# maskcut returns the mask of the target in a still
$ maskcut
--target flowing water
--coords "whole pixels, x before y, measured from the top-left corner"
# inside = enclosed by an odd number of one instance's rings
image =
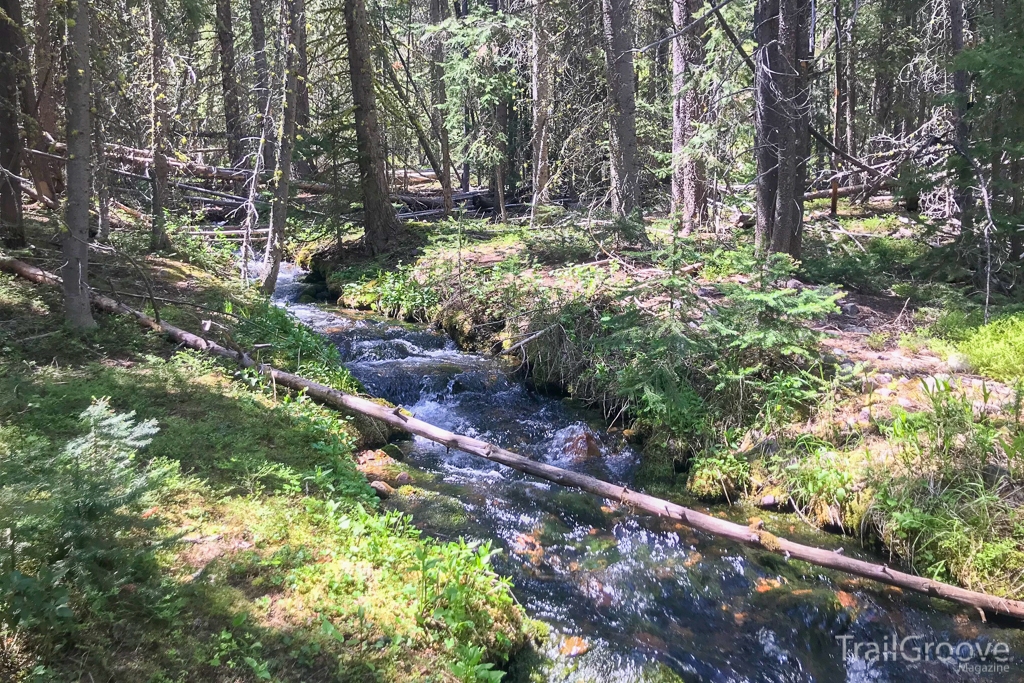
[[[402,446],[412,467],[414,493],[393,497],[388,503],[412,512],[417,525],[437,537],[489,540],[504,550],[495,566],[514,581],[515,593],[531,617],[549,623],[553,632],[533,666],[532,676],[551,681],[864,682],[968,681],[1024,681],[1024,637],[1015,627],[982,623],[978,613],[762,553],[696,533],[670,521],[638,516],[610,502],[521,474],[478,457],[453,451],[418,437]],[[348,368],[372,394],[404,406],[421,419],[444,428],[492,442],[542,461],[623,484],[629,484],[639,455],[625,442],[603,431],[593,415],[564,401],[532,392],[497,359],[460,352],[444,334],[350,314],[324,306],[287,303],[294,315],[335,342]],[[858,541],[813,531],[794,516],[758,513],[772,531],[799,541],[883,562],[860,551]],[[284,269],[278,300],[294,301],[302,287],[293,268]],[[752,512],[723,506],[712,511],[744,523]],[[1006,642],[1011,660],[1002,665],[992,658]],[[963,663],[949,656],[949,645],[957,647]],[[999,670],[979,670],[979,665],[996,663]],[[929,643],[935,644],[928,658],[923,655]],[[990,654],[983,663],[977,649]]]

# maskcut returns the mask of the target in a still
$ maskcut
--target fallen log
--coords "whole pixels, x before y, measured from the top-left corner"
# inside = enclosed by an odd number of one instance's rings
[[[838,188],[836,192],[836,197],[843,197],[856,195],[867,192],[874,192],[880,190],[889,188],[889,183],[884,182],[876,184],[874,183],[868,184],[863,184]],[[812,191],[804,193],[804,199],[809,200],[829,198],[834,194],[831,188],[826,190]]]
[[[196,177],[242,182],[246,181],[252,177],[252,171],[247,169],[225,168],[201,163],[191,160],[184,161],[168,157],[167,162],[169,168]],[[137,164],[149,165],[153,163],[152,156],[149,151],[111,143],[106,143],[105,148],[112,158]],[[316,193],[329,193],[332,189],[332,185],[325,183],[298,180],[292,183],[296,188]],[[67,146],[62,143],[56,143],[53,147],[58,151],[65,151]]]
[[[60,205],[57,201],[39,193],[32,182],[22,178],[18,178],[22,192],[34,200],[53,210],[59,209]]]
[[[254,361],[248,354],[222,346],[217,343],[153,318],[99,293],[91,292],[93,305],[104,311],[132,316],[142,326],[161,333],[181,345],[233,361],[246,368],[254,368],[275,384],[306,394],[321,403],[361,414],[443,445],[470,453],[511,468],[565,486],[574,487],[623,504],[633,509],[676,520],[689,527],[751,547],[838,571],[1024,621],[1024,602],[976,592],[853,558],[831,551],[799,544],[774,535],[762,529],[747,527],[692,510],[676,504],[586,475],[532,460],[487,442],[450,432],[405,414],[398,408],[387,407]],[[60,286],[61,280],[55,275],[15,259],[0,257],[0,269],[38,283]]]

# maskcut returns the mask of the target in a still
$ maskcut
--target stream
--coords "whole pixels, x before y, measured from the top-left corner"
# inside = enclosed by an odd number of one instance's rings
[[[977,612],[718,540],[668,520],[637,516],[624,508],[418,438],[400,445],[411,468],[415,493],[393,496],[387,504],[412,513],[417,526],[437,538],[489,540],[503,551],[494,561],[496,570],[512,579],[516,596],[531,617],[549,624],[552,633],[533,662],[517,662],[535,680],[584,682],[685,681],[722,683],[1024,681],[1024,634],[1011,624],[983,623]],[[346,366],[370,393],[405,407],[421,419],[454,432],[490,441],[538,460],[628,485],[640,454],[618,436],[604,432],[599,417],[570,402],[530,391],[503,360],[459,351],[445,334],[343,311],[325,305],[294,303],[304,286],[295,267],[285,267],[275,297],[299,319],[328,338],[338,347]],[[756,513],[775,534],[880,563],[886,560],[861,549],[858,541],[807,528],[797,517],[721,505],[710,512],[745,524]]]

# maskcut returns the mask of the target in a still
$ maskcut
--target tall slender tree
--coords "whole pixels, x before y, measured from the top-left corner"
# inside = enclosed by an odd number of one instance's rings
[[[40,140],[44,134],[54,136],[60,127],[60,121],[58,111],[58,103],[60,96],[60,60],[53,36],[54,13],[52,0],[35,0],[34,37],[33,45],[36,100],[31,110],[39,129]],[[46,160],[53,196],[64,191],[63,175],[60,167],[52,160]],[[58,24],[63,30],[63,21]]]
[[[284,63],[282,110],[282,120],[278,142],[277,165],[275,175],[270,229],[267,246],[267,262],[268,268],[261,285],[262,292],[272,294],[275,288],[284,254],[291,175],[292,157],[296,131],[296,106],[298,71],[298,56],[294,46],[299,27],[305,20],[305,0],[282,0],[281,14],[287,16],[287,22],[282,22],[286,27],[282,42],[285,50]]]
[[[21,3],[11,0],[4,0],[0,5],[9,20],[10,32],[4,43],[9,44],[15,60],[12,64],[18,82],[17,86],[25,138],[28,147],[39,152],[47,151],[48,145],[36,118],[38,99],[32,73],[30,57],[30,48],[27,41]],[[59,173],[59,169],[55,170],[51,160],[39,154],[26,153],[22,155],[22,162],[30,173],[37,193],[45,201],[53,202],[56,198],[55,191],[54,173]]]
[[[602,14],[609,117],[609,135],[611,202],[613,211],[620,216],[628,216],[641,208],[639,169],[637,163],[638,146],[636,128],[635,81],[630,0],[602,0]]]
[[[257,132],[262,137],[263,167],[268,169],[275,167],[275,151],[271,131],[271,95],[270,72],[267,50],[267,44],[263,0],[249,0],[249,10],[255,79],[254,83]]]
[[[308,53],[307,23],[304,19],[297,28],[295,43],[297,76],[296,85],[296,138],[301,141],[309,134],[311,120]],[[316,169],[306,156],[301,156],[294,165],[294,171],[300,176],[308,176],[314,173]]]
[[[444,78],[444,44],[436,35],[431,41],[429,74],[430,78],[432,106],[430,114],[432,129],[438,137],[441,152],[439,181],[441,185],[444,214],[449,215],[453,209],[452,194],[452,167],[451,146],[444,113],[447,103],[447,90]],[[441,0],[429,0],[429,20],[432,25],[439,25],[447,16],[447,4]]]
[[[235,166],[242,162],[244,155],[242,143],[244,137],[243,128],[244,115],[242,109],[242,99],[240,95],[235,55],[235,38],[232,13],[231,0],[216,0],[215,15],[224,110],[225,125],[228,153],[230,165]],[[240,191],[241,187],[235,188]]]
[[[20,174],[22,150],[18,124],[20,108],[19,99],[19,85],[22,60],[19,36],[22,30],[19,22],[12,16],[11,5],[18,5],[19,0],[0,0],[0,101],[0,238],[8,247],[22,247],[26,242],[22,216],[21,193],[20,181],[15,177]],[[15,14],[20,14],[20,4]]]
[[[73,0],[69,3],[68,18],[68,68],[66,84],[67,198],[65,217],[66,228],[62,234],[63,265],[60,270],[64,298],[66,319],[73,328],[82,330],[96,327],[91,311],[88,283],[88,255],[90,196],[91,119],[90,9],[88,0]]]
[[[151,57],[150,135],[152,163],[152,219],[149,247],[151,251],[168,250],[171,246],[166,230],[165,210],[169,192],[169,169],[167,161],[168,91],[169,74],[164,23],[166,6],[164,0],[150,0],[148,17]]]
[[[705,114],[707,103],[702,80],[702,69],[705,59],[704,32],[706,28],[702,25],[683,31],[684,27],[690,27],[694,19],[694,11],[703,4],[702,0],[672,0],[673,23],[676,34],[672,41],[672,85],[673,107],[671,208],[681,226],[683,234],[688,234],[708,220],[706,168],[701,157],[692,150],[692,141]]]
[[[393,250],[400,243],[401,229],[389,198],[374,89],[373,62],[369,39],[371,33],[364,0],[344,0],[344,11],[355,122],[358,170],[363,197],[364,215],[364,246],[372,256]]]
[[[535,221],[537,208],[550,200],[550,153],[549,148],[550,138],[549,123],[552,113],[553,99],[553,77],[550,61],[550,10],[548,0],[533,0],[532,13],[531,58],[531,74],[533,101],[532,180],[533,192],[531,222]]]
[[[758,47],[755,57],[755,153],[757,165],[755,246],[760,253],[779,252],[799,257],[803,216],[803,199],[806,170],[805,158],[809,144],[809,95],[807,74],[810,39],[810,0],[759,0],[755,15],[755,24]]]
[[[954,119],[954,139],[961,157],[968,155],[970,145],[968,125],[966,115],[969,105],[968,82],[967,72],[961,68],[953,71]],[[954,191],[954,198],[962,229],[966,233],[972,229],[973,223],[974,197],[972,187],[973,174],[968,161],[956,158],[957,168],[956,185]],[[964,49],[964,28],[965,21],[963,0],[948,0],[948,9],[950,24],[950,51],[952,58],[958,56]]]

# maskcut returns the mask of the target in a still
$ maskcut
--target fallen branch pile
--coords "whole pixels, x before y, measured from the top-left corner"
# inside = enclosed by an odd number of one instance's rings
[[[389,408],[255,361],[243,351],[228,348],[164,322],[156,320],[109,297],[92,292],[93,305],[102,310],[134,317],[140,325],[164,334],[181,345],[233,361],[246,368],[254,368],[275,384],[306,394],[321,403],[367,416],[443,445],[476,455],[528,474],[565,486],[574,487],[623,504],[633,509],[676,520],[689,527],[761,550],[805,561],[820,566],[1024,621],[1024,602],[992,596],[906,573],[830,551],[799,544],[774,535],[762,529],[743,526],[686,508],[682,506],[583,474],[535,461],[481,440],[453,433],[402,413],[398,408]],[[60,277],[15,259],[0,257],[0,269],[38,283],[60,286]]]

